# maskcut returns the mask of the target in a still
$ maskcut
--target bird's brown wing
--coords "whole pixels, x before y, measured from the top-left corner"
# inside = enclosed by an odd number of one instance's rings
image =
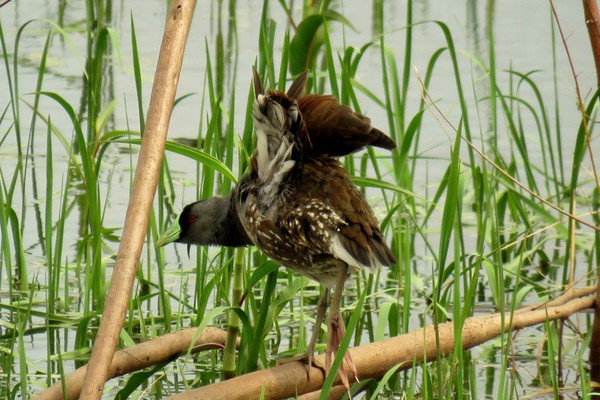
[[[369,118],[355,112],[347,106],[340,104],[332,95],[318,95],[312,94],[298,98],[298,106],[309,134],[313,147],[312,156],[328,155],[332,157],[340,157],[360,150],[368,145],[389,149],[393,149],[397,146],[392,139],[381,131],[373,127]]]

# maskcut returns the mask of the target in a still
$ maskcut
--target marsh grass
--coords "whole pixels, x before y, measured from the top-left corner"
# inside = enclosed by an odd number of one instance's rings
[[[387,121],[386,131],[397,141],[399,150],[387,155],[370,149],[342,160],[376,211],[399,263],[374,275],[358,274],[346,292],[343,312],[348,330],[340,349],[452,319],[458,331],[467,317],[482,313],[481,309],[513,310],[524,304],[542,301],[572,285],[592,279],[600,259],[600,235],[549,208],[515,182],[519,182],[556,206],[599,225],[597,183],[581,172],[588,156],[585,128],[563,125],[556,79],[553,99],[543,98],[534,71],[499,71],[495,65],[494,32],[488,32],[488,60],[457,52],[451,30],[441,21],[413,21],[412,1],[406,2],[403,53],[397,54],[386,40],[382,2],[373,1],[375,24],[381,31],[372,41],[337,49],[332,34],[354,28],[331,1],[304,7],[302,18],[282,3],[263,3],[255,61],[266,87],[286,88],[289,76],[307,68],[310,72],[310,91],[331,93],[360,112],[367,104],[383,108]],[[114,121],[117,94],[111,78],[129,44],[120,43],[110,21],[111,3],[86,1],[85,67],[80,104],[72,104],[61,93],[45,91],[46,62],[54,37],[70,40],[67,32],[51,21],[33,21],[22,25],[16,33],[4,31],[0,19],[0,39],[8,94],[0,105],[0,144],[11,147],[13,165],[0,164],[1,299],[0,352],[0,398],[27,398],[87,361],[104,302],[120,229],[104,223],[111,210],[110,195],[117,171],[107,160],[120,150],[131,171],[145,122],[143,84],[135,15],[131,16],[131,55],[137,102],[123,127]],[[276,358],[305,351],[322,287],[282,269],[255,250],[193,248],[189,259],[183,247],[155,250],[153,243],[182,207],[182,185],[198,199],[227,193],[246,169],[253,146],[250,81],[241,94],[234,83],[249,76],[250,62],[238,59],[235,0],[226,10],[221,2],[212,3],[218,25],[214,38],[205,40],[206,73],[197,79],[203,84],[194,145],[170,140],[148,235],[120,344],[123,348],[182,327],[216,325],[230,332],[225,349],[192,355],[119,379],[114,397],[161,397],[275,364]],[[583,317],[577,330],[568,323],[549,323],[523,333],[507,334],[473,351],[463,353],[460,336],[456,337],[453,355],[400,372],[391,369],[380,382],[362,382],[352,389],[366,389],[365,398],[518,398],[524,393],[547,390],[557,397],[567,384],[578,388],[580,397],[589,396],[586,357],[591,317]],[[20,40],[33,25],[47,30],[34,93],[21,93]],[[424,25],[437,30],[445,45],[432,52],[422,77],[412,67],[415,30]],[[442,68],[451,70],[457,112],[447,116],[435,96],[435,79]],[[446,157],[429,157],[423,122],[437,118],[439,135],[448,134]],[[361,79],[366,57],[380,59],[377,81]],[[296,21],[297,29],[271,16],[277,6]],[[586,101],[586,112],[592,121],[596,118],[597,93]],[[475,67],[469,83],[460,67],[462,57]],[[409,94],[419,83],[422,94],[416,111]],[[36,233],[37,244],[27,249],[22,232]],[[324,397],[332,385],[332,373],[324,384]],[[35,343],[36,357],[28,352],[30,340]],[[237,353],[233,347],[237,334],[242,340]],[[578,375],[565,382],[565,370]],[[179,105],[192,94],[184,94],[176,101]],[[44,177],[36,173],[43,160]],[[185,164],[185,177],[176,169]],[[479,156],[479,149],[494,165]],[[339,353],[333,369],[342,361]],[[535,163],[528,155],[538,153]]]

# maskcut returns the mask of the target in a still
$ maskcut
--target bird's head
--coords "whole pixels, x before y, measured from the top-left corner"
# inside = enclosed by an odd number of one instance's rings
[[[243,246],[250,243],[246,235],[231,209],[231,195],[224,197],[214,197],[198,201],[187,205],[173,223],[160,237],[156,243],[157,248],[173,242],[188,245],[188,253],[191,245],[206,245]]]

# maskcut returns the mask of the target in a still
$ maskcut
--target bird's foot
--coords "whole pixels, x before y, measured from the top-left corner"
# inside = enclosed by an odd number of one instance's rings
[[[326,375],[326,365],[321,361],[315,359],[312,351],[308,351],[304,353],[296,355],[290,358],[277,361],[280,365],[289,363],[294,362],[300,362],[304,364],[306,368],[307,377],[310,382],[311,377],[311,373],[312,367],[318,368]]]
[[[328,374],[333,362],[333,360],[338,350],[345,333],[345,327],[339,314],[330,315],[329,321],[327,346],[325,358],[325,365],[326,373]],[[357,370],[350,353],[347,350],[343,357],[346,365],[353,375],[355,380],[358,382],[358,377]],[[350,399],[350,387],[348,374],[343,361],[338,371],[338,374],[344,386],[349,394]]]

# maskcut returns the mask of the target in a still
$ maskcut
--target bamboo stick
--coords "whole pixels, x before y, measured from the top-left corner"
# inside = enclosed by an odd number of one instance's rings
[[[123,230],[123,234],[100,325],[86,373],[80,398],[86,400],[100,399],[113,357],[128,305],[148,224],[151,209],[159,177],[169,122],[179,79],[185,46],[195,4],[194,0],[172,0],[168,13],[152,91],[146,126],[142,140],[141,147]]]

